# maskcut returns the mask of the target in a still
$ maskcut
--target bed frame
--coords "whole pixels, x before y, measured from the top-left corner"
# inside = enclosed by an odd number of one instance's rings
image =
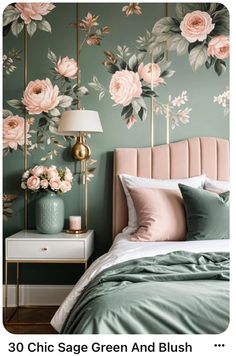
[[[217,180],[229,180],[229,168],[230,164],[229,151],[229,141],[224,139],[212,137],[196,137],[185,140],[169,144],[162,145],[151,148],[119,148],[115,150],[114,155],[113,201],[113,239],[127,225],[128,217],[126,199],[119,178],[119,174],[125,173],[130,175],[144,177],[148,178],[163,179],[186,178],[202,174],[206,174],[209,178]]]

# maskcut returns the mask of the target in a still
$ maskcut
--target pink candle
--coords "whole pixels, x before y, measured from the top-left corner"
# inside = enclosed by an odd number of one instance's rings
[[[72,230],[80,230],[81,228],[81,216],[70,216],[69,219],[69,229]]]

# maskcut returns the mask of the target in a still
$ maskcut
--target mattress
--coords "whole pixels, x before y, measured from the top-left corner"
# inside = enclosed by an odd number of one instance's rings
[[[130,235],[128,231],[117,235],[110,250],[91,264],[91,265],[71,291],[59,308],[51,321],[51,325],[59,332],[60,332],[69,314],[85,287],[101,272],[106,269],[126,261],[144,257],[162,255],[176,251],[184,251],[197,253],[200,252],[229,252],[229,240],[182,241],[154,242],[136,242],[130,241]]]

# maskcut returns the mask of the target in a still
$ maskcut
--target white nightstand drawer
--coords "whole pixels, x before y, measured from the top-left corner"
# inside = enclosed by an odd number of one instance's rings
[[[60,240],[52,241],[37,241],[8,241],[7,248],[7,259],[61,259],[81,259],[85,258],[85,252],[84,241],[58,241]]]
[[[29,231],[22,231],[6,239],[6,260],[10,261],[13,260],[52,260],[88,260],[93,253],[94,245],[94,235],[92,230],[77,236],[71,236],[62,232],[62,233],[54,235],[48,235],[40,234],[36,231],[31,230]]]

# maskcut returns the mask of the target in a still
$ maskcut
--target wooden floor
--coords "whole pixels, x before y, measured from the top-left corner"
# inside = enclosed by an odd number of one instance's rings
[[[4,320],[4,325],[7,331],[14,334],[55,334],[57,333],[50,324],[50,321],[58,307],[59,306],[44,306],[40,307],[35,307],[19,308],[11,319],[7,324]],[[14,310],[14,308],[8,308],[9,316]],[[23,325],[20,323],[28,323],[28,325]],[[38,326],[37,323],[41,323]]]

